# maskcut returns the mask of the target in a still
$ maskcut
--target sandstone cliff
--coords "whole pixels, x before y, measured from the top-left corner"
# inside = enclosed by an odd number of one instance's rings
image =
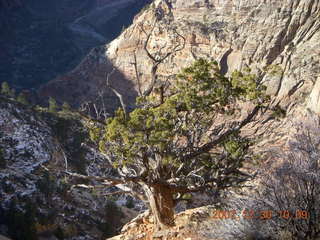
[[[42,96],[54,95],[58,99],[78,105],[85,101],[99,102],[104,101],[110,112],[118,106],[117,99],[110,90],[105,88],[106,74],[117,69],[111,80],[116,88],[125,95],[127,102],[132,103],[138,91],[135,68],[133,62],[136,54],[138,73],[142,81],[142,89],[150,82],[150,71],[153,64],[143,48],[147,37],[140,26],[149,34],[155,21],[157,25],[152,33],[148,47],[153,54],[162,47],[164,52],[168,51],[177,42],[176,31],[186,39],[186,44],[183,50],[171,57],[159,67],[159,79],[166,79],[200,57],[210,58],[219,62],[222,73],[229,74],[236,69],[244,70],[249,67],[267,87],[267,92],[274,97],[273,105],[279,104],[287,113],[281,120],[276,117],[259,120],[258,128],[246,129],[250,131],[259,131],[264,137],[259,144],[257,151],[263,151],[265,146],[272,147],[282,147],[288,143],[290,132],[294,130],[292,123],[296,120],[303,122],[310,113],[313,123],[319,123],[318,117],[307,109],[319,114],[320,62],[320,0],[268,0],[264,1],[248,0],[201,0],[195,1],[173,0],[157,0],[135,18],[134,23],[115,40],[109,44],[92,50],[88,56],[71,72],[50,82],[39,91]],[[197,226],[186,230],[187,235],[183,235],[184,231],[180,229],[172,231],[175,235],[170,239],[184,239],[188,237],[192,239],[213,239],[216,235],[212,234],[212,219],[206,220],[195,221]],[[134,239],[133,234],[139,239],[152,239],[153,235],[150,225],[143,225],[139,219],[138,224],[124,229],[124,234],[113,239]],[[196,236],[191,235],[203,227],[209,227],[204,232],[205,236],[201,235]],[[166,238],[165,234],[159,237]],[[207,211],[206,216],[211,213]]]
[[[160,66],[159,73],[162,77],[177,73],[181,68],[188,65],[196,58],[203,57],[217,60],[220,64],[223,72],[229,73],[236,69],[242,69],[249,67],[257,74],[268,87],[268,92],[275,96],[287,106],[291,104],[304,103],[315,84],[320,74],[319,59],[320,25],[319,21],[320,7],[320,1],[299,0],[263,1],[228,0],[224,1],[213,0],[207,1],[161,1],[157,0],[146,10],[135,18],[134,23],[115,40],[108,45],[95,49],[70,73],[51,82],[42,89],[41,93],[45,96],[49,92],[59,98],[76,104],[83,100],[94,99],[96,95],[97,90],[104,86],[105,73],[114,67],[119,71],[118,75],[113,80],[119,89],[131,96],[136,95],[137,91],[133,61],[134,52],[137,57],[139,74],[144,83],[149,82],[151,62],[143,49],[143,45],[146,40],[146,36],[139,27],[142,23],[146,30],[150,29],[157,17],[158,21],[148,47],[151,51],[163,46],[170,47],[174,41],[173,28],[187,39],[185,48]],[[309,106],[315,111],[319,103],[316,97],[312,97],[313,101],[309,102]],[[108,92],[106,97],[111,98],[112,94]],[[108,103],[112,105],[114,100],[110,99]]]

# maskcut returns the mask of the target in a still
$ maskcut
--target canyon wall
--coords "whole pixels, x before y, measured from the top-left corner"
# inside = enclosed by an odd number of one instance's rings
[[[285,107],[293,104],[306,102],[310,93],[320,74],[319,58],[320,48],[320,0],[267,0],[263,1],[251,0],[201,0],[197,1],[169,0],[163,1],[157,0],[142,13],[135,17],[134,23],[115,40],[109,44],[95,49],[71,72],[55,80],[43,87],[41,92],[43,96],[51,94],[58,98],[76,104],[80,101],[96,98],[96,90],[101,89],[105,84],[105,74],[113,68],[117,68],[118,74],[113,81],[120,91],[126,92],[130,99],[137,94],[136,74],[133,63],[135,53],[137,60],[139,73],[145,87],[150,78],[151,62],[143,48],[147,35],[141,30],[142,25],[148,35],[152,25],[156,20],[156,25],[148,45],[149,52],[154,53],[160,48],[164,46],[163,53],[174,45],[177,39],[176,31],[186,39],[186,44],[184,49],[168,59],[159,68],[159,77],[166,77],[176,73],[183,67],[188,65],[198,58],[202,57],[216,60],[220,63],[222,71],[227,74],[237,69],[251,68],[268,87],[268,93],[275,96]],[[314,96],[312,101],[307,101],[309,107],[315,110],[319,103]],[[107,91],[108,104],[112,105],[116,99],[112,97],[112,93]],[[69,93],[76,93],[73,98]]]

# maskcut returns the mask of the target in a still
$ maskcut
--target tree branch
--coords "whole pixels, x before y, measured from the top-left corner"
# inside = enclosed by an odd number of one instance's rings
[[[63,172],[70,176],[85,180],[97,181],[102,182],[110,182],[111,184],[112,185],[123,184],[127,181],[117,178],[107,177],[89,176],[84,175],[76,173],[74,173],[67,171],[65,171]]]
[[[174,32],[178,37],[182,39],[183,44],[180,43],[180,41],[176,41],[178,42],[171,51],[167,52],[162,58],[161,56],[161,52],[164,47],[160,48],[161,49],[157,52],[159,56],[159,58],[156,57],[156,55],[152,55],[148,49],[148,44],[151,38],[152,32],[153,32],[156,25],[157,20],[155,20],[149,33],[147,33],[143,27],[142,23],[139,26],[142,32],[146,34],[147,38],[144,44],[144,50],[153,63],[153,65],[151,69],[151,82],[147,88],[143,93],[142,96],[147,97],[145,96],[149,96],[152,92],[154,87],[157,82],[157,72],[159,64],[163,62],[169,57],[175,53],[185,48],[186,39],[180,34],[175,30],[174,31]]]
[[[122,94],[113,87],[110,82],[110,78],[113,73],[114,73],[115,69],[114,67],[113,69],[110,73],[106,73],[106,81],[107,87],[109,87],[119,99],[120,102],[123,110],[125,114],[126,118],[128,117],[127,106],[125,103],[124,99]]]
[[[208,152],[216,146],[221,143],[231,135],[236,132],[238,131],[249,123],[250,123],[253,118],[257,115],[261,107],[258,105],[259,106],[255,106],[255,107],[249,115],[242,121],[240,123],[237,127],[228,130],[222,134],[216,139],[210,142],[205,144],[196,150],[188,154],[183,156],[181,160],[182,162],[187,161],[196,157],[202,154],[203,153]]]
[[[134,62],[130,64],[133,64],[135,69],[136,76],[138,87],[138,92],[140,97],[143,96],[141,89],[141,84],[140,77],[138,69],[137,62],[136,54],[134,51]]]
[[[126,184],[130,182],[134,182],[135,183],[143,181],[143,178],[139,176],[137,177],[125,177],[121,178],[109,177],[88,176],[76,173],[68,172],[69,171],[64,171],[64,173],[70,176],[85,180],[97,181],[102,182],[102,184],[109,186],[115,186],[119,184]]]

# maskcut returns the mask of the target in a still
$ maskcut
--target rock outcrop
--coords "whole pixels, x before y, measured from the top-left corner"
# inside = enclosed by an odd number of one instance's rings
[[[269,136],[260,141],[258,147],[264,151],[264,147],[285,146],[293,121],[298,119],[303,120],[305,115],[310,110],[319,114],[320,34],[320,0],[267,0],[263,1],[255,0],[199,0],[195,1],[175,0],[156,0],[147,9],[135,17],[134,23],[110,44],[93,49],[77,67],[67,74],[52,81],[40,89],[40,96],[45,97],[52,95],[61,101],[67,101],[75,105],[79,105],[84,102],[98,102],[105,105],[110,112],[117,107],[118,103],[115,95],[110,90],[105,88],[106,74],[113,72],[110,78],[115,88],[125,95],[125,100],[131,104],[139,91],[135,72],[134,56],[136,56],[138,73],[140,77],[142,88],[146,88],[150,80],[150,71],[153,63],[144,50],[144,46],[148,33],[152,33],[147,47],[152,54],[162,49],[162,53],[168,52],[178,41],[180,33],[185,40],[185,48],[169,58],[159,66],[159,80],[167,79],[198,58],[202,57],[216,60],[220,65],[222,73],[229,74],[234,70],[250,68],[267,87],[267,92],[274,97],[274,105],[279,104],[287,113],[286,117],[281,111],[267,119],[260,119],[254,128],[245,130],[257,131]],[[195,220],[195,224],[184,230],[185,225],[177,224],[178,228],[169,233],[171,239],[211,239],[215,236],[212,232],[212,226],[216,226],[210,215],[212,210],[209,206],[200,219]],[[154,233],[150,224],[152,220],[146,217],[135,224],[126,226],[122,235],[113,239],[121,239],[145,239],[167,238],[167,233]],[[186,222],[192,222],[188,216]],[[176,218],[177,222],[183,213]],[[155,22],[155,28],[151,31]],[[194,234],[201,231],[201,234]]]
[[[80,65],[68,74],[51,82],[41,93],[46,96],[46,88],[55,89],[49,93],[78,104],[80,99],[93,99],[94,93],[86,91],[87,85],[104,86],[103,75],[114,67],[123,75],[114,78],[114,82],[126,80],[128,84],[124,87],[132,89],[123,92],[137,92],[136,75],[133,63],[134,54],[136,54],[138,65],[138,70],[145,87],[150,77],[151,62],[142,48],[147,37],[141,30],[141,24],[148,32],[156,19],[158,19],[148,47],[153,52],[165,45],[164,52],[174,44],[176,31],[186,38],[186,47],[160,66],[159,75],[163,77],[177,73],[182,67],[186,66],[199,57],[211,58],[219,62],[224,73],[229,73],[236,69],[244,69],[248,67],[261,78],[268,88],[268,93],[277,96],[285,105],[298,102],[305,102],[307,96],[311,91],[320,73],[319,61],[320,25],[319,19],[320,13],[320,0],[301,0],[261,1],[230,0],[224,1],[213,0],[187,1],[179,0],[171,1],[163,1],[157,0],[146,10],[135,18],[134,23],[115,40],[109,44],[92,51]],[[69,98],[70,92],[77,92],[78,98]],[[123,91],[121,83],[118,88]],[[106,95],[110,97],[111,92]]]
[[[82,182],[68,177],[64,171],[81,172],[90,175],[103,175],[109,169],[101,155],[93,149],[85,146],[89,139],[88,133],[84,125],[84,120],[79,115],[69,112],[49,113],[43,109],[36,110],[12,100],[0,96],[0,234],[7,235],[15,239],[25,239],[29,236],[36,234],[43,239],[58,239],[52,236],[67,239],[99,239],[114,233],[115,229],[131,219],[137,212],[131,209],[124,207],[117,208],[114,202],[105,200],[104,191],[100,193],[89,188],[82,189],[71,187]],[[124,197],[122,205],[127,205]],[[133,201],[131,207],[135,206]],[[112,213],[108,209],[112,208]]]

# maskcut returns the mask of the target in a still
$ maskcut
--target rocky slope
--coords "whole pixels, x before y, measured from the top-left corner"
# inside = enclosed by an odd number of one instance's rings
[[[30,240],[41,239],[98,239],[115,234],[118,227],[126,222],[136,214],[134,210],[122,207],[119,201],[119,208],[114,201],[118,198],[108,199],[104,197],[105,191],[93,191],[89,189],[80,189],[71,186],[83,183],[67,176],[64,171],[78,172],[86,174],[100,175],[107,173],[109,168],[97,152],[87,146],[89,137],[87,131],[84,126],[85,120],[77,114],[69,112],[50,113],[43,109],[33,109],[17,102],[0,96],[0,234],[9,236],[15,239],[26,239]],[[120,198],[122,205],[127,205],[126,198]]]
[[[177,42],[177,32],[186,39],[185,47],[160,65],[158,79],[164,80],[175,74],[182,68],[201,57],[217,60],[223,73],[228,74],[237,69],[245,70],[249,67],[267,87],[267,92],[273,96],[273,105],[281,105],[285,113],[265,119],[261,119],[247,129],[248,133],[253,132],[261,134],[261,140],[256,150],[257,154],[271,148],[285,148],[290,139],[290,132],[296,130],[292,123],[296,121],[303,126],[308,119],[318,125],[320,74],[320,0],[269,0],[265,1],[247,0],[204,0],[194,1],[172,0],[155,0],[149,8],[135,17],[134,23],[110,44],[94,49],[74,70],[44,86],[40,92],[44,96],[48,96],[48,91],[59,99],[68,101],[76,105],[84,101],[97,101],[97,92],[105,95],[105,104],[111,108],[117,107],[117,98],[105,88],[106,73],[116,70],[111,80],[116,88],[125,95],[127,102],[131,103],[138,92],[134,62],[134,55],[136,55],[138,71],[144,90],[150,81],[151,60],[143,49],[147,36],[142,30],[142,25],[147,34],[151,32],[152,26],[156,22],[148,46],[149,51],[154,54],[163,47],[163,53],[168,52]],[[160,239],[236,239],[231,235],[227,238],[225,234],[236,229],[236,236],[240,236],[247,228],[253,231],[252,239],[258,236],[252,226],[263,228],[264,237],[258,239],[269,239],[272,227],[253,223],[242,225],[238,228],[229,222],[221,236],[211,233],[217,224],[208,219],[197,220],[196,227],[183,224],[176,229],[162,235]],[[123,229],[123,234],[113,239],[155,239],[152,226],[137,220],[128,228]],[[280,234],[277,239],[284,239]],[[212,213],[206,212],[205,217]],[[200,236],[197,232],[205,233]]]
[[[262,80],[268,87],[268,92],[274,95],[286,105],[290,103],[297,103],[292,99],[299,99],[299,102],[305,102],[307,96],[311,91],[319,77],[320,70],[319,66],[320,12],[320,0],[300,0],[262,1],[229,0],[225,1],[212,0],[188,1],[179,0],[163,1],[157,0],[146,10],[141,14],[135,17],[134,23],[115,40],[106,46],[94,49],[73,71],[51,82],[42,89],[41,93],[46,96],[49,91],[59,99],[66,100],[72,103],[95,98],[98,89],[105,84],[105,73],[113,68],[117,68],[118,74],[114,79],[114,84],[129,97],[136,96],[137,90],[133,61],[135,52],[137,59],[139,73],[144,84],[148,82],[150,75],[151,62],[142,48],[147,37],[141,30],[141,23],[148,32],[156,18],[158,19],[148,47],[152,53],[164,45],[164,52],[174,44],[176,36],[174,29],[186,38],[186,47],[159,67],[159,74],[163,77],[177,73],[181,68],[191,63],[196,58],[203,57],[217,60],[220,64],[223,72],[229,73],[236,69],[243,69],[250,67]],[[113,104],[112,93],[107,91],[108,104]],[[312,98],[317,102],[309,103],[313,110],[317,109],[318,100]]]
[[[137,58],[137,65],[143,88],[149,83],[152,63],[143,49],[146,37],[141,27],[148,33],[152,30],[152,24],[156,22],[148,47],[153,54],[163,47],[163,52],[168,51],[177,41],[176,31],[186,39],[186,44],[183,50],[166,60],[159,68],[159,79],[166,79],[201,56],[219,61],[223,73],[230,74],[233,70],[251,68],[266,85],[270,94],[274,96],[274,104],[279,103],[286,111],[286,116],[277,116],[260,120],[249,132],[258,130],[264,137],[260,143],[261,148],[256,151],[265,150],[265,146],[283,148],[289,141],[290,132],[296,130],[292,122],[297,121],[302,124],[308,120],[318,125],[320,74],[320,0],[268,0],[264,1],[250,0],[199,0],[195,1],[173,0],[157,0],[135,18],[134,23],[115,40],[109,44],[93,49],[75,69],[43,86],[39,92],[43,98],[52,95],[60,101],[67,101],[76,106],[86,101],[103,103],[111,113],[118,105],[117,99],[110,90],[105,88],[106,74],[115,69],[111,79],[114,86],[125,95],[125,101],[132,103],[138,92],[134,63],[134,54]],[[159,239],[208,239],[234,239],[234,235],[227,238],[221,237],[212,232],[219,224],[211,218],[212,210],[209,206],[205,209],[195,210],[177,215],[177,228],[170,232],[154,233],[150,224],[152,220],[144,215],[144,220],[138,219],[123,229],[123,234],[113,239],[155,239],[158,235]],[[234,226],[228,223],[226,233]],[[78,25],[73,25],[74,29],[79,30]],[[262,227],[259,225],[254,223],[250,226]]]
[[[96,46],[108,43],[120,33],[121,29],[131,23],[133,16],[150,0],[124,0],[120,1],[110,0],[85,0],[77,1],[73,0],[43,1],[36,0],[24,1],[15,0],[11,1],[1,0],[0,5],[0,82],[7,81],[13,86],[17,88],[33,88],[38,86],[75,67],[88,52],[92,48]]]

